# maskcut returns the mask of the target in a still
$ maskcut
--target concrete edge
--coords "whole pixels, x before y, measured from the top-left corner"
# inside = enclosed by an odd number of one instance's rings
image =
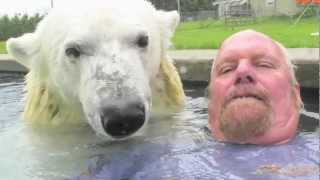
[[[175,51],[169,51],[169,55],[172,57],[180,75],[183,81],[194,82],[201,82],[208,83],[210,78],[211,67],[214,57],[216,56],[217,50],[179,50]],[[319,48],[296,48],[294,49],[288,49],[290,55],[293,63],[297,65],[296,75],[299,82],[302,87],[313,88],[319,88],[319,61]],[[27,73],[28,69],[15,61],[14,61],[12,57],[6,54],[0,54],[0,71],[10,72],[14,72]]]

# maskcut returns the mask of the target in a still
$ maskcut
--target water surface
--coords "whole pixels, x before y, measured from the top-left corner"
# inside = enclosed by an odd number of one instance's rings
[[[299,179],[303,180],[310,179],[318,179],[319,175],[319,113],[319,90],[302,89],[306,110],[302,112],[298,136],[291,142],[285,145],[275,146],[235,145],[216,142],[211,138],[210,133],[206,127],[208,118],[207,111],[208,100],[205,96],[204,87],[186,87],[187,105],[182,112],[165,116],[152,118],[143,133],[125,141],[107,142],[97,137],[89,126],[75,127],[66,127],[58,129],[40,129],[34,130],[24,121],[20,118],[24,104],[23,99],[23,75],[16,74],[0,73],[0,165],[1,179],[11,180],[20,179],[44,179],[48,180],[59,179],[148,179],[152,180],[161,179],[232,179],[236,180],[249,179]]]

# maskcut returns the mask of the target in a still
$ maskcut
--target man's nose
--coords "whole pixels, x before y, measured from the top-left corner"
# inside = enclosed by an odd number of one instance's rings
[[[111,102],[104,105],[101,110],[101,119],[103,127],[106,133],[115,138],[121,138],[126,137],[131,135],[140,129],[143,125],[145,121],[145,109],[144,105],[141,101],[135,100],[121,99],[123,100],[115,100]]]
[[[252,65],[251,66],[250,62],[245,60],[245,61],[240,62],[237,67],[236,72],[236,77],[235,84],[242,84],[255,83],[255,78]]]

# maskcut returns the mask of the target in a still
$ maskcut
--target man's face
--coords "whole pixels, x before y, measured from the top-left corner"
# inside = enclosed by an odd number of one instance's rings
[[[259,33],[251,31],[244,31],[230,38],[223,44],[211,73],[210,91],[211,95],[211,100],[209,104],[209,119],[210,127],[215,137],[219,140],[240,143],[266,144],[275,143],[281,143],[287,141],[294,136],[298,123],[299,109],[297,105],[298,100],[300,100],[299,87],[293,85],[288,65],[286,62],[284,54],[275,42],[269,38]]]

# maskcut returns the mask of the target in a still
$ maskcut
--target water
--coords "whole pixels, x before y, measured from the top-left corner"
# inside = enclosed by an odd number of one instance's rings
[[[300,132],[296,139],[286,145],[274,146],[236,145],[215,142],[211,137],[206,127],[208,118],[207,111],[207,100],[204,96],[204,87],[186,87],[187,105],[183,112],[162,117],[153,117],[146,128],[144,133],[127,140],[119,142],[106,142],[98,138],[89,126],[77,127],[67,127],[59,129],[33,129],[24,121],[20,117],[24,105],[23,98],[23,75],[0,73],[0,179],[10,180],[21,179],[44,179],[48,180],[59,179],[139,179],[147,180],[166,179],[232,179],[236,180],[249,179],[319,179],[319,113],[319,97],[318,90],[303,89],[302,93],[306,110],[301,114]]]

